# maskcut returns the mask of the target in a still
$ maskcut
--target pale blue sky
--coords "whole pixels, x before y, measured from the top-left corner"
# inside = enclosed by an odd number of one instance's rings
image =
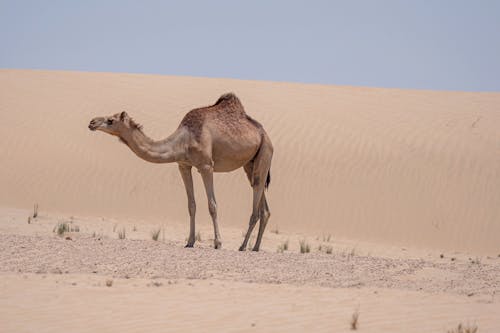
[[[26,68],[143,73],[198,76],[347,85],[471,91],[500,91],[500,1],[429,1],[355,1],[127,1],[123,0],[81,1],[0,1],[0,68]]]

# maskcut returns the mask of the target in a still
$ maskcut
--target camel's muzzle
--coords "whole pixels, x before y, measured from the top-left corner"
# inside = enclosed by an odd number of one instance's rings
[[[95,131],[97,127],[95,120],[92,120],[88,126],[88,127],[91,131]]]

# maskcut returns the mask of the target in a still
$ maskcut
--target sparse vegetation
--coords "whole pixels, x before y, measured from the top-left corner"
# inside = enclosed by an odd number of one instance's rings
[[[468,324],[469,325],[465,326],[461,323],[457,326],[458,327],[451,330],[448,330],[447,333],[476,333],[478,332],[478,328],[477,325],[472,325],[472,326]]]
[[[33,214],[33,218],[37,218],[38,214],[38,205],[36,202],[34,205]]]
[[[157,241],[158,241],[159,236],[161,232],[161,228],[157,228],[159,229],[156,229],[152,231],[151,230],[151,234],[152,240]]]
[[[125,228],[122,228],[122,229],[118,231],[118,238],[122,240],[126,238],[126,232]]]
[[[75,225],[72,225],[72,223],[64,222],[60,222],[62,223],[59,223],[54,227],[53,232],[55,232],[60,236],[64,235],[65,232],[78,232],[80,231],[79,226]]]
[[[286,240],[286,241],[282,243],[279,246],[278,244],[277,252],[279,253],[283,253],[283,252],[288,250],[289,244],[289,240]]]
[[[300,253],[309,253],[310,251],[310,246],[305,240],[301,240],[300,243]]]
[[[350,329],[353,330],[357,330],[358,327],[359,311],[357,308],[352,315],[350,325]]]

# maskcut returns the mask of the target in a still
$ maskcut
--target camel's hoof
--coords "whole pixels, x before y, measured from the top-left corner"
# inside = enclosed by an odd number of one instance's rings
[[[245,251],[245,247],[244,246],[240,246],[239,251]]]
[[[193,248],[194,244],[189,244],[189,243],[185,245],[185,248]]]
[[[255,246],[252,250],[252,251],[257,252],[259,251],[259,248],[255,248]]]
[[[220,241],[216,240],[214,242],[214,248],[217,249],[221,249],[222,247],[222,243]]]

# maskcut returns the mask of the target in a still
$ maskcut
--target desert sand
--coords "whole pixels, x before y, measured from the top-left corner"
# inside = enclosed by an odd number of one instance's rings
[[[479,333],[500,331],[500,131],[500,93],[442,92],[149,75],[22,70],[0,70],[0,241],[0,325],[2,332],[95,332],[192,331],[271,332],[294,331],[349,331],[353,313],[359,312],[358,330],[370,332],[448,332],[460,323],[479,326]],[[272,214],[260,252],[238,252],[251,210],[251,191],[243,171],[215,174],[215,186],[223,250],[212,250],[212,229],[200,176],[194,172],[197,205],[197,225],[202,240],[192,249],[183,248],[188,231],[188,214],[185,192],[176,165],[155,165],[138,159],[126,146],[105,134],[88,131],[89,119],[126,110],[153,139],[169,136],[189,109],[214,103],[222,93],[236,92],[249,114],[263,124],[275,147],[268,198]],[[59,236],[54,227],[65,221],[74,230]],[[299,253],[300,240],[310,245],[310,253]],[[158,241],[151,240],[153,230],[161,230]],[[38,216],[33,219],[33,204],[40,206]],[[278,252],[286,242],[289,249]],[[125,239],[117,238],[125,230]]]

